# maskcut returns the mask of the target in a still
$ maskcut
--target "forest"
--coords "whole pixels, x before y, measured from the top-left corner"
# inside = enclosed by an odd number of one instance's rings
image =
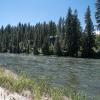
[[[88,5],[85,15],[85,19],[83,19],[85,22],[85,29],[82,28],[81,23],[78,17],[78,12],[77,10],[73,11],[72,10],[70,7],[68,10],[68,14],[67,12],[66,17],[60,17],[60,18],[57,24],[53,21],[52,20],[47,23],[47,22],[40,23],[40,22],[35,25],[30,25],[30,23],[26,24],[19,23],[17,26],[11,26],[10,24],[4,27],[5,26],[1,26],[0,31],[0,52],[3,53],[9,52],[10,53],[18,53],[18,54],[22,53],[33,54],[37,55],[40,54],[47,55],[66,56],[76,57],[93,58],[100,58],[100,35],[96,35],[94,27],[91,16],[91,11],[89,6]],[[96,18],[98,26],[98,29],[100,29],[100,1],[98,0],[97,0],[96,5]]]

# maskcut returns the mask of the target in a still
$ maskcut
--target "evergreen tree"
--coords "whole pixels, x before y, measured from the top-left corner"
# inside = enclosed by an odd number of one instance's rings
[[[58,24],[58,34],[61,39],[65,38],[64,37],[65,31],[65,22],[64,18],[60,17]]]
[[[56,37],[56,39],[54,47],[54,54],[58,56],[61,56],[62,55],[61,46],[60,42],[59,41],[59,37]]]
[[[82,30],[79,19],[78,18],[77,10],[75,10],[73,17],[73,27],[72,25],[73,29],[73,41],[72,39],[73,43],[73,54],[76,56],[78,56],[78,52],[80,48],[80,39],[82,31]]]
[[[0,30],[0,51],[1,53],[4,45],[4,35],[3,37],[4,33],[4,27],[2,26]]]
[[[66,30],[66,38],[65,36],[66,41],[65,42],[67,51],[69,56],[77,56],[77,55],[79,48],[79,44],[80,36],[79,38],[80,34],[80,25],[79,20],[77,16],[77,11],[75,11],[75,14],[72,14],[72,12],[71,8],[69,8],[68,13],[66,20],[66,26],[65,24]]]
[[[57,32],[57,28],[55,22],[51,21],[49,23],[49,33],[51,36],[55,36]]]
[[[34,45],[33,48],[33,53],[34,55],[38,55],[39,54],[38,49],[36,45]]]
[[[96,18],[98,25],[99,31],[100,29],[100,0],[96,0]]]
[[[69,54],[70,56],[72,52],[71,51],[71,40],[72,42],[71,38],[72,30],[71,31],[72,25],[71,26],[72,18],[72,11],[70,7],[68,10],[68,12],[67,17],[65,23],[65,29],[66,33],[65,42],[65,47],[67,51]]]
[[[33,49],[33,53],[34,55],[38,55],[39,53],[37,45],[37,39],[36,37],[34,42]]]
[[[95,46],[95,39],[94,28],[93,23],[91,19],[91,16],[90,7],[88,6],[85,17],[85,24],[86,22],[85,30],[83,36],[84,37],[82,43],[82,57],[93,57],[94,55],[93,47]]]
[[[59,35],[62,34],[62,20],[63,20],[61,16],[58,23],[58,31]]]
[[[42,48],[42,51],[44,55],[50,55],[49,46],[48,38],[46,37],[45,36],[44,41]]]
[[[64,39],[65,35],[65,18],[63,18],[62,21],[62,39]]]

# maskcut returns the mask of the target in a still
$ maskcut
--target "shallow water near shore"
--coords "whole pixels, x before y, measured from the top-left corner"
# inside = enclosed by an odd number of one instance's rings
[[[45,56],[40,56],[28,55],[22,54],[18,55],[14,54],[0,54],[0,65],[4,65],[7,69],[14,70],[12,71],[19,72],[23,71],[25,72],[29,75],[34,78],[42,79],[46,79],[47,80],[52,84],[55,86],[62,86],[60,87],[66,86],[70,86],[76,89],[77,90],[82,91],[88,95],[91,96],[95,96],[99,98],[100,98],[100,59],[87,59],[77,58],[63,57]]]

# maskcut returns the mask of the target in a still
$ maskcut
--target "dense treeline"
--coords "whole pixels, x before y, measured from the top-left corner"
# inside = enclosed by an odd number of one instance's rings
[[[97,27],[98,25],[98,29],[100,29],[100,0],[96,0],[96,5],[95,3],[96,7],[96,20],[98,24]]]
[[[46,22],[42,23],[37,23],[36,25],[24,24],[19,23],[17,26],[14,26],[8,25],[5,27],[2,26],[0,29],[0,52],[19,53],[32,53],[38,55],[38,54],[51,55],[63,56],[82,57],[95,57],[98,55],[99,55],[100,50],[99,49],[100,46],[98,44],[100,39],[98,39],[99,35],[96,40],[96,34],[95,36],[94,29],[93,22],[92,22],[90,9],[88,6],[85,16],[85,28],[83,31],[78,17],[78,15],[77,10],[73,11],[75,12],[73,13],[70,7],[68,10],[68,13],[66,17],[62,18],[61,16],[57,25],[55,22],[51,21],[47,23]]]

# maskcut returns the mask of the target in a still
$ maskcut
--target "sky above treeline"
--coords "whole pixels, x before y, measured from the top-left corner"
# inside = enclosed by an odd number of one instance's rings
[[[90,6],[91,10],[92,19],[95,25],[95,0],[0,0],[0,26],[2,25],[6,26],[5,25],[9,24],[13,25],[17,25],[19,22],[24,23],[36,24],[38,22],[42,22],[46,21],[47,22],[51,20],[55,21],[57,23],[60,17],[60,16],[65,17],[67,13],[69,7],[73,8],[72,9],[72,10],[77,9],[78,11],[78,15],[80,20],[83,27],[85,26],[84,23],[84,19],[86,10],[88,5]]]

